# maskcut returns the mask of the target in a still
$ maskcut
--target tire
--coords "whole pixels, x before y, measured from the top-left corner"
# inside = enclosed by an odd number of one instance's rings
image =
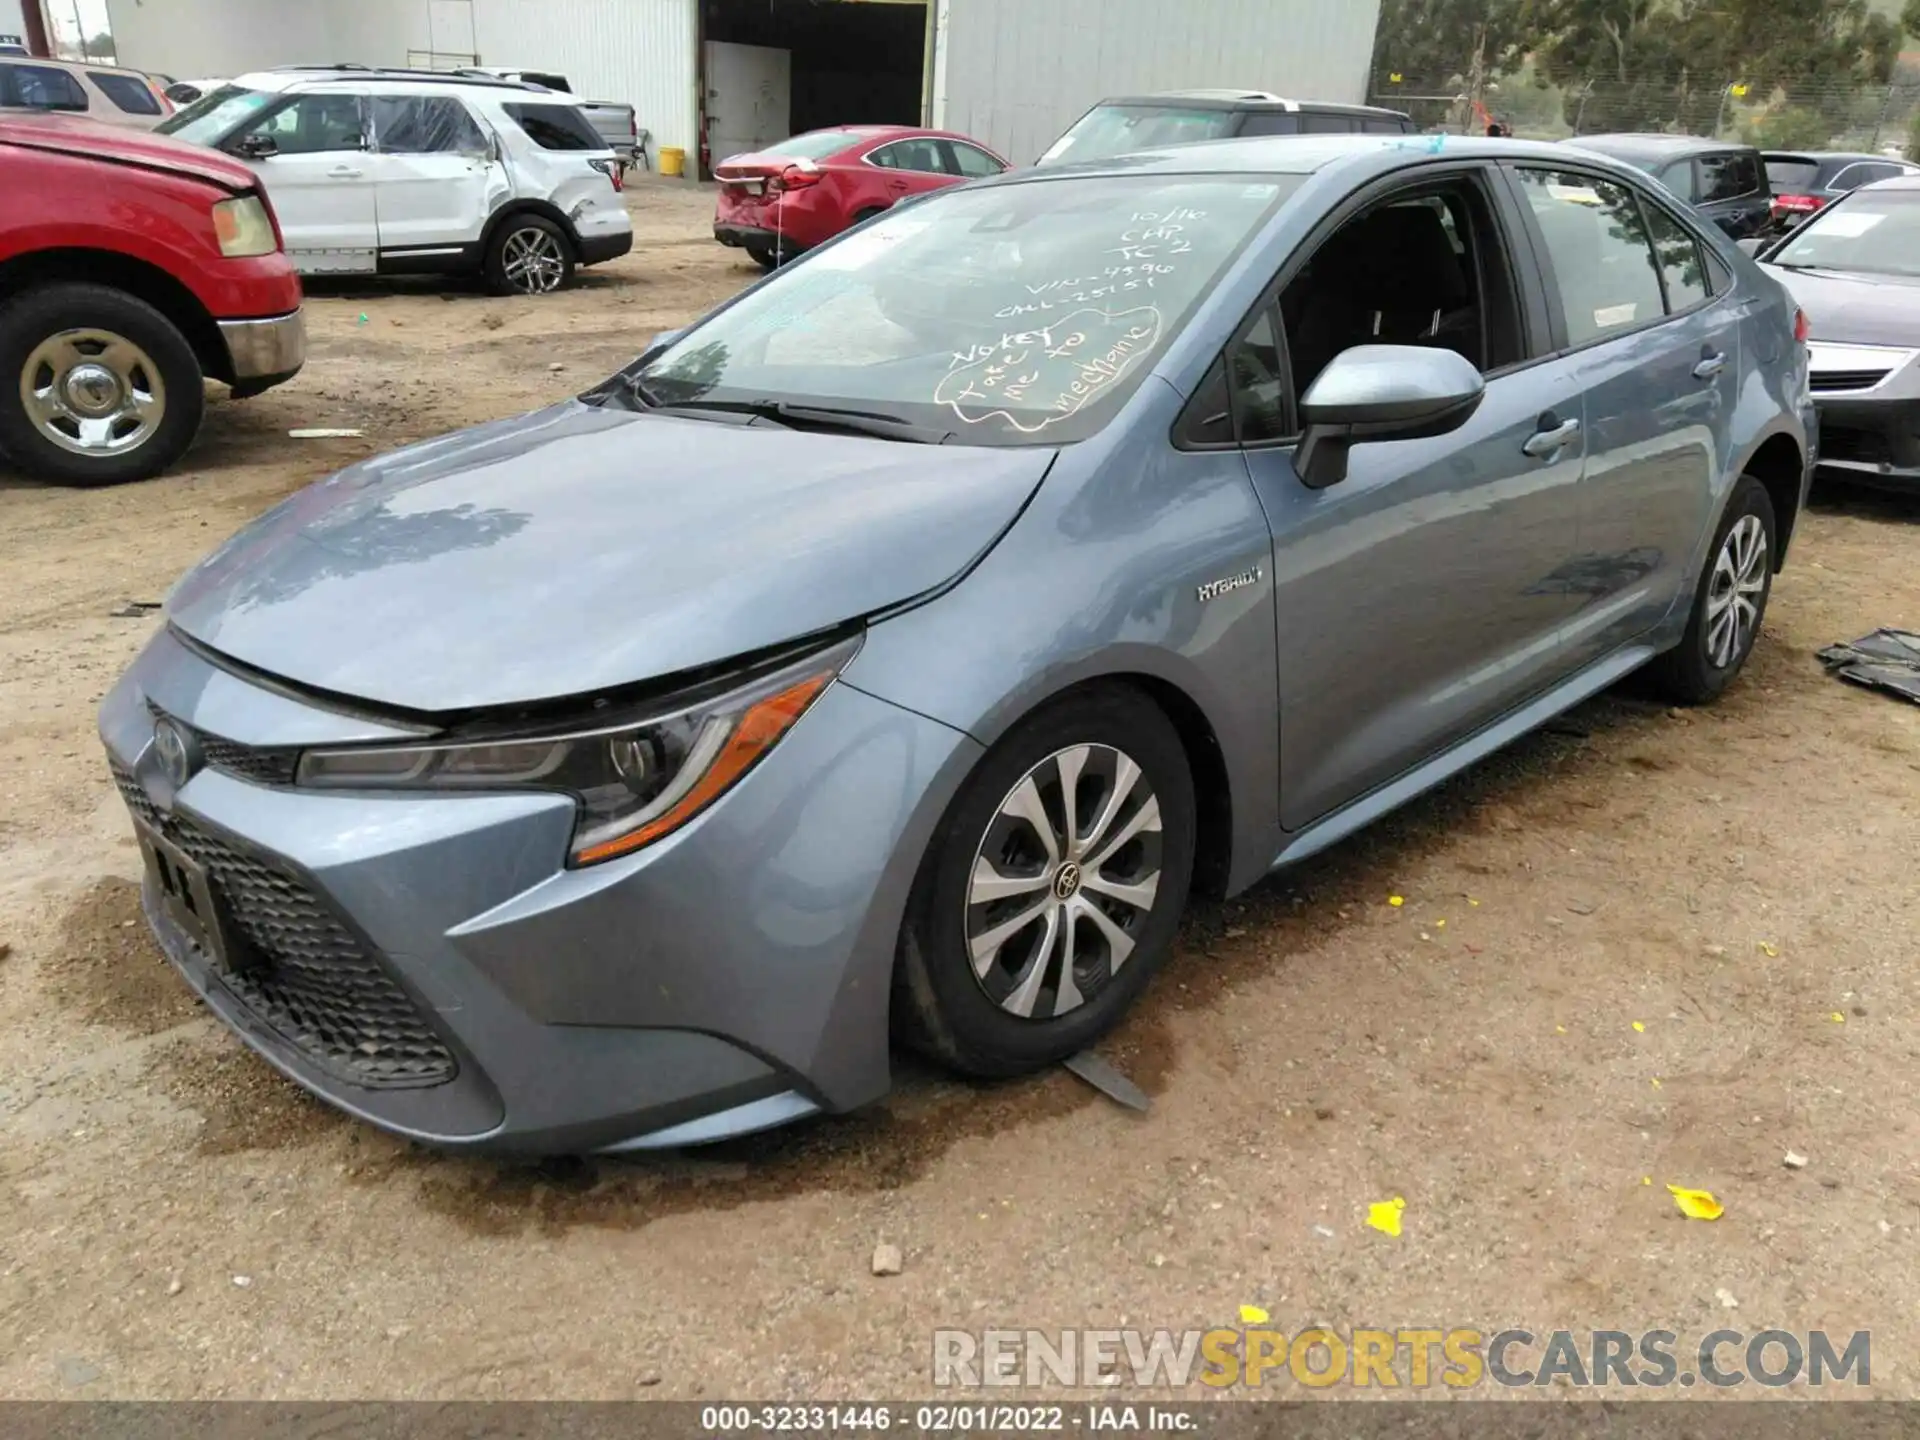
[[[560,226],[544,216],[522,211],[500,221],[489,240],[484,262],[486,283],[494,293],[504,295],[554,293],[572,283],[576,262],[572,242]]]
[[[746,246],[746,254],[764,271],[770,272],[779,266],[779,258],[774,251],[760,246]]]
[[[1660,697],[1681,705],[1701,705],[1717,699],[1742,669],[1758,637],[1770,592],[1777,543],[1776,517],[1767,490],[1752,476],[1740,477],[1715,535],[1693,603],[1688,625],[1680,644],[1650,662],[1645,674]],[[1731,610],[1733,633],[1729,636],[1719,622]]]
[[[898,1039],[959,1071],[988,1079],[1023,1074],[1067,1059],[1111,1030],[1166,960],[1187,900],[1196,844],[1196,810],[1191,776],[1181,742],[1166,716],[1144,696],[1120,686],[1081,691],[1026,718],[988,753],[951,806],[916,879],[901,937],[893,1012]],[[1066,842],[1060,800],[1066,775],[1075,777],[1080,844]],[[1031,804],[1037,801],[1060,863],[1049,863]],[[1073,985],[1062,986],[1064,947],[1074,945]],[[976,875],[1001,881],[999,896],[975,887]],[[1155,812],[1161,825],[1157,834],[1141,819]],[[1125,762],[1136,770],[1122,792]]]
[[[189,342],[163,313],[128,293],[102,285],[70,283],[37,288],[0,306],[0,449],[30,475],[69,485],[107,485],[151,478],[181,458],[192,444],[202,419],[205,401],[201,368]]]
[[[869,207],[856,212],[852,218],[852,224],[856,226],[863,223],[872,218],[885,212],[886,207]]]

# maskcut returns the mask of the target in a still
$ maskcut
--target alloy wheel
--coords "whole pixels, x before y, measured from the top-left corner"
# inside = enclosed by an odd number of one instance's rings
[[[105,329],[77,328],[55,332],[28,354],[19,378],[20,397],[27,417],[45,439],[69,452],[88,457],[118,456],[137,449],[151,439],[166,417],[166,388],[158,366],[140,346],[123,336]]]
[[[1706,601],[1704,640],[1708,661],[1718,669],[1727,669],[1743,656],[1752,643],[1766,589],[1770,553],[1765,525],[1757,515],[1747,514],[1730,529],[1715,560]]]
[[[1057,1018],[1077,1009],[1098,994],[1128,961],[1153,908],[1162,874],[1160,803],[1142,769],[1131,757],[1111,746],[1091,744],[1061,749],[1034,766],[1002,799],[976,852],[965,900],[966,941],[973,974],[988,998],[1012,1015],[1029,1019]]]
[[[565,278],[566,264],[559,237],[544,228],[530,226],[513,231],[507,238],[503,247],[502,270],[509,284],[514,290],[528,294],[550,293],[558,289]]]

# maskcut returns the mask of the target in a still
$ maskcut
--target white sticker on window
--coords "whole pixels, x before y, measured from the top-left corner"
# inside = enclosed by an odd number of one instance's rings
[[[1816,231],[1806,238],[1815,239],[1829,235],[1841,238],[1858,238],[1876,227],[1886,218],[1884,214],[1842,210],[1831,213],[1820,222]]]
[[[1603,205],[1602,197],[1589,186],[1574,186],[1550,181],[1547,187],[1548,193],[1556,199],[1573,203],[1592,205]]]
[[[1597,327],[1608,328],[1632,323],[1636,319],[1638,306],[1637,302],[1629,302],[1618,305],[1596,308],[1593,313],[1594,322]]]

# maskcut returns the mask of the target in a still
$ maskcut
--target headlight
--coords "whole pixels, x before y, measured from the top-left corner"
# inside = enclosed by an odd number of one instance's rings
[[[222,254],[229,258],[247,258],[273,254],[279,247],[272,221],[264,204],[257,195],[245,195],[216,203],[212,208],[213,223]]]
[[[544,790],[572,794],[579,808],[569,853],[572,865],[588,865],[629,853],[676,831],[727,791],[783,737],[851,659],[859,644],[854,639],[760,674],[744,685],[689,700],[646,718],[579,732],[407,747],[362,747],[305,751],[298,765],[297,784],[315,788],[358,790]]]

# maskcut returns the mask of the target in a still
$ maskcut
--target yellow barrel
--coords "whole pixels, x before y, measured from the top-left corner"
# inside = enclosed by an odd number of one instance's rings
[[[664,176],[680,176],[683,172],[686,151],[682,147],[662,147],[658,151],[658,165],[659,173]]]

